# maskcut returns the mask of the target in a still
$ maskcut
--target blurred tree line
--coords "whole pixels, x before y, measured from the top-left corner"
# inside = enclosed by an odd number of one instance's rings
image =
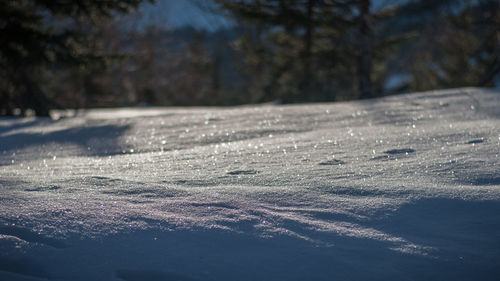
[[[135,12],[143,0],[80,1],[52,0],[0,0],[0,115],[25,114],[29,109],[40,115],[48,115],[50,109],[148,105],[227,105],[275,101],[286,103],[328,101],[368,98],[411,91],[467,86],[494,86],[500,82],[500,0],[425,0],[391,1],[353,0],[214,0],[219,13],[235,21],[231,27],[211,32],[188,27],[174,30],[156,25],[137,26],[142,14]]]

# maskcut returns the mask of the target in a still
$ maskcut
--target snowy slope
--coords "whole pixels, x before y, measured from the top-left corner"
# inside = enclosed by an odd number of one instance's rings
[[[152,108],[93,110],[56,121],[45,119],[0,119],[0,280],[328,280],[498,280],[500,271],[500,93],[483,89],[467,88],[395,96],[376,100],[343,103],[283,106],[266,105],[223,108]]]

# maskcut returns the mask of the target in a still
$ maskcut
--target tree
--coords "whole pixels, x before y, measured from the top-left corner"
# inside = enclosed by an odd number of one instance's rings
[[[400,48],[400,52],[396,58],[398,66],[393,69],[393,73],[404,73],[412,77],[408,81],[407,90],[417,91],[441,88],[472,86],[493,86],[500,73],[500,2],[493,0],[470,1],[461,0],[418,1],[414,0],[400,6],[392,20],[392,33],[406,33],[410,32],[417,34]]]
[[[272,0],[234,1],[219,0],[219,2],[224,9],[228,11],[246,27],[254,23],[254,28],[246,28],[251,31],[236,44],[242,52],[249,67],[250,72],[254,73],[252,81],[257,81],[261,86],[261,91],[252,87],[259,96],[264,96],[264,100],[279,99],[285,102],[314,101],[322,100],[324,96],[318,87],[321,83],[317,80],[321,77],[317,69],[320,65],[317,54],[319,50],[317,42],[322,29],[326,29],[329,22],[329,28],[342,29],[339,20],[338,6],[336,1],[302,0]],[[268,77],[263,77],[264,72]]]
[[[371,6],[371,0],[359,0],[357,4],[358,8],[359,16],[358,53],[358,68],[357,66],[358,74],[358,86],[360,98],[373,98],[372,77],[371,79],[372,69],[373,35],[371,14],[370,10]]]
[[[252,40],[246,40],[245,56],[258,54],[253,50],[264,50],[259,53],[265,57],[265,70],[260,72],[268,74],[267,82],[264,86],[268,98],[280,99],[287,102],[322,101],[350,98],[371,98],[380,94],[383,75],[379,75],[380,70],[385,70],[384,62],[379,59],[391,41],[377,34],[377,26],[391,16],[394,10],[392,7],[373,10],[371,0],[267,0],[237,1],[219,0],[223,8],[231,13],[238,20],[253,23],[257,26],[259,40],[253,40],[254,47],[248,47]]]
[[[19,108],[23,114],[29,109],[34,110],[37,115],[48,115],[50,108],[58,105],[47,92],[46,82],[44,78],[47,71],[51,69],[81,67],[92,64],[103,64],[105,57],[91,52],[88,47],[89,41],[86,37],[85,30],[78,30],[78,24],[85,20],[93,21],[102,17],[112,17],[117,13],[124,13],[136,8],[143,0],[74,1],[55,0],[3,0],[0,9],[0,74],[0,115],[12,115],[15,108]]]

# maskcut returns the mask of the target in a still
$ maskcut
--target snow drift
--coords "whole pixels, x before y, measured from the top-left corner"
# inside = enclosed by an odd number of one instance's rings
[[[91,110],[56,121],[42,118],[22,119],[0,118],[0,280],[396,280],[498,280],[500,268],[500,93],[486,89],[466,88],[394,96],[375,100],[342,103],[278,106],[269,105],[222,108],[155,108]]]

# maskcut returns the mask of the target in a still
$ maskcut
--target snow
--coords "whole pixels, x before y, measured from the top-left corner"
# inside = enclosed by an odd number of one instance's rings
[[[341,103],[278,106],[270,105],[212,108],[138,108],[89,110],[55,121],[43,118],[0,119],[0,280],[348,280],[496,280],[500,274],[500,93],[487,89],[464,88],[402,95],[373,100]]]

